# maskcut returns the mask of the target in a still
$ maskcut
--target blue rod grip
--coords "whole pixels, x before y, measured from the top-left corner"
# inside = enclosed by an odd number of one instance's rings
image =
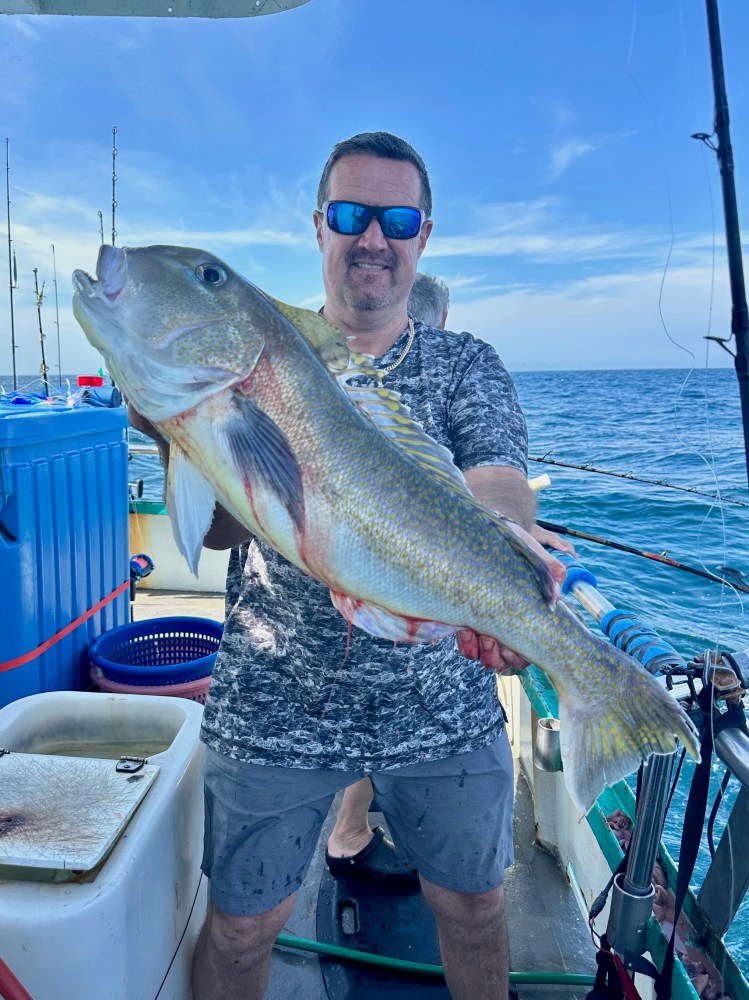
[[[613,609],[605,614],[599,623],[600,628],[613,644],[635,658],[652,673],[656,673],[665,666],[675,666],[684,664],[683,657],[666,641],[662,639],[652,627],[643,624],[633,612],[620,609]]]
[[[577,558],[569,553],[555,549],[551,549],[551,554],[560,561],[564,565],[567,572],[566,576],[561,588],[563,595],[567,595],[574,584],[578,582],[590,583],[593,587],[597,587],[597,582],[593,573],[584,567]]]

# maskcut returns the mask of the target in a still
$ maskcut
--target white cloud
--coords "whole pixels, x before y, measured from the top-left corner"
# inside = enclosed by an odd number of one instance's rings
[[[701,360],[705,350],[704,336],[708,333],[708,306],[711,275],[708,268],[672,268],[667,275],[661,302],[666,331],[661,320],[659,305],[662,271],[644,270],[623,274],[610,274],[546,286],[513,287],[500,294],[453,304],[448,325],[453,329],[466,329],[495,346],[510,370],[557,370],[633,368],[690,367],[692,354]],[[713,331],[725,335],[729,327],[728,307],[724,305],[713,316]],[[717,302],[727,303],[727,280],[720,274],[715,288]],[[730,363],[728,355],[716,348],[713,358],[716,364]]]
[[[572,139],[552,148],[550,155],[550,180],[557,180],[572,162],[585,154],[600,149],[604,142],[593,142],[577,139]]]

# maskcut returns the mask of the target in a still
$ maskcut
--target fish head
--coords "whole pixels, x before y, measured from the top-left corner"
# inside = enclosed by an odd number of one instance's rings
[[[251,372],[263,348],[266,334],[276,313],[266,296],[209,251],[172,246],[125,248],[103,245],[99,252],[95,278],[80,269],[73,273],[73,311],[90,342],[102,353],[115,380],[138,411],[155,423],[192,409],[204,399],[245,378]]]

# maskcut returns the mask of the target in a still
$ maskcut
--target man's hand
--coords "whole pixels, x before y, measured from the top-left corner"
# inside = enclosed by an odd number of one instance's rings
[[[488,669],[492,669],[500,673],[510,670],[524,669],[529,665],[528,661],[508,647],[502,646],[492,637],[466,629],[457,633],[457,645],[461,654],[470,659],[477,659]],[[547,544],[564,551],[569,551],[574,555],[574,548],[568,543],[555,534],[534,524],[531,534],[512,522],[507,525],[531,548],[544,560],[551,572],[557,587],[561,588],[567,571],[562,563],[548,553],[542,544]]]
[[[527,667],[530,663],[508,647],[502,646],[491,636],[479,634],[472,630],[463,630],[457,633],[457,644],[459,652],[467,658],[480,660],[485,668],[495,670],[500,673],[510,670],[519,670]]]
[[[574,556],[578,555],[577,554],[573,544],[569,541],[556,533],[544,528],[535,523],[530,533],[533,538],[543,546],[556,549]]]

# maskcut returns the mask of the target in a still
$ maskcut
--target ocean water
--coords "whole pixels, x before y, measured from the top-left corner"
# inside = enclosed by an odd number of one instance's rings
[[[749,501],[737,382],[732,368],[707,371],[664,370],[519,373],[514,377],[528,423],[530,454],[655,480],[669,485],[655,485],[531,461],[529,475],[549,474],[552,484],[538,494],[540,518],[672,558],[714,572],[727,565],[749,579]],[[688,659],[707,648],[735,650],[749,648],[749,596],[683,571],[590,542],[574,540],[580,559],[596,576],[601,591],[615,606],[635,611]],[[163,498],[163,474],[156,456],[135,456],[130,464],[130,480],[143,479],[145,498]],[[745,901],[725,939],[749,977],[749,899]],[[663,834],[671,855],[678,857],[681,821],[691,769],[687,763]],[[737,791],[734,779],[717,817],[716,843]],[[698,886],[710,860],[704,844],[693,882]],[[674,487],[699,490],[716,498],[684,492]],[[131,432],[134,444],[148,441],[136,432]],[[721,781],[722,767],[715,766],[714,783]]]
[[[670,488],[532,462],[530,476],[548,472],[552,485],[539,494],[539,517],[717,573],[722,565],[740,571],[749,583],[749,505],[737,381],[732,369],[707,371],[648,371],[521,373],[515,379],[529,425],[529,453],[646,478],[721,496],[720,501]],[[635,611],[688,660],[705,649],[741,650],[749,647],[749,597],[692,574],[597,544],[573,539],[580,559],[596,576],[600,590],[615,606]],[[694,766],[686,761],[664,830],[664,841],[673,858],[678,858],[683,814]],[[749,898],[745,898],[725,939],[745,975],[749,978]],[[714,829],[716,845],[739,787],[733,778]],[[697,889],[710,863],[709,852],[704,837],[692,883]],[[714,763],[708,812],[725,769],[720,762]]]

